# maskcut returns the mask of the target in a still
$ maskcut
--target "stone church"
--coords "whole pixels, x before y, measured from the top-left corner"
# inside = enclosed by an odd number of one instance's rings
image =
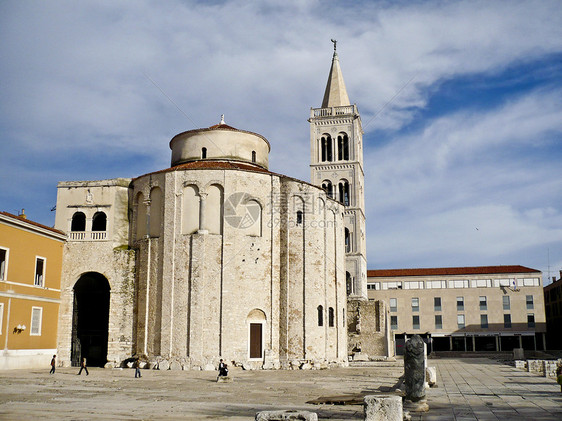
[[[220,358],[252,368],[293,368],[305,366],[346,365],[349,352],[368,344],[368,336],[361,337],[360,325],[369,313],[384,318],[384,312],[366,301],[366,261],[361,120],[356,106],[350,104],[335,50],[322,107],[310,109],[311,184],[269,171],[270,143],[262,135],[228,126],[222,117],[218,125],[181,133],[170,139],[171,167],[131,179],[59,182],[55,228],[68,233],[64,254],[58,334],[58,356],[64,365],[76,364],[85,356],[91,365],[117,365],[136,354],[162,366],[189,369],[215,366]],[[384,326],[379,322],[379,336],[384,339]],[[352,341],[348,341],[348,324],[351,328]]]

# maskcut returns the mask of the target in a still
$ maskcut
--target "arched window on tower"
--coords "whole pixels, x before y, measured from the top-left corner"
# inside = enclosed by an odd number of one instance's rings
[[[324,180],[322,183],[322,189],[327,193],[328,197],[333,198],[333,186],[330,180]]]
[[[353,291],[353,284],[351,274],[348,272],[346,272],[346,287],[347,295],[351,295]]]
[[[338,160],[349,160],[349,142],[348,135],[345,133],[340,133],[338,136],[337,140],[338,148]]]
[[[323,306],[321,305],[317,306],[318,326],[323,326],[323,316],[324,318],[323,310]]]
[[[334,322],[334,309],[333,307],[329,307],[328,318],[328,326],[330,327],[334,327],[335,323]]]
[[[75,212],[73,215],[71,225],[71,231],[85,231],[86,225],[86,217],[84,213],[82,212]]]
[[[343,205],[348,206],[350,205],[349,188],[349,182],[346,180],[341,180],[338,186],[339,188],[339,195],[338,199]]]
[[[206,159],[207,157],[207,148],[203,147],[201,153],[201,157],[202,159]]]
[[[332,161],[333,160],[332,151],[332,139],[330,135],[328,134],[324,134],[321,138],[321,158],[322,162],[328,161]]]
[[[106,231],[107,221],[107,217],[105,213],[103,212],[97,212],[93,215],[92,224],[92,231]]]
[[[351,239],[350,232],[348,228],[345,228],[344,233],[345,231],[345,252],[347,253],[351,252]]]

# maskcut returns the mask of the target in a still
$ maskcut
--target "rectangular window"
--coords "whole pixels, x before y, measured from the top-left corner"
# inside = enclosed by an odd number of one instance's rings
[[[441,303],[441,297],[434,297],[434,311],[440,311],[442,310]]]
[[[392,289],[402,289],[402,282],[400,281],[392,281],[390,282],[383,282],[382,284],[382,288],[383,290]]]
[[[3,317],[4,303],[0,303],[0,335],[2,335],[3,321]]]
[[[480,296],[479,299],[479,307],[481,311],[483,311],[487,310],[487,297],[485,296]]]
[[[420,322],[419,315],[414,315],[412,320],[413,322],[413,329],[420,329]]]
[[[392,315],[391,318],[391,329],[393,330],[397,330],[398,328],[398,317],[396,315]]]
[[[469,288],[469,281],[467,280],[456,280],[452,281],[449,281],[449,288]]]
[[[534,308],[533,295],[526,295],[526,308],[528,309],[532,309]]]
[[[446,281],[427,281],[426,284],[426,288],[429,289],[437,289],[446,288]]]
[[[481,328],[488,328],[488,318],[486,314],[481,314],[483,315],[480,315]]]
[[[530,328],[534,328],[535,326],[535,318],[534,314],[527,314],[527,319],[528,327]]]
[[[397,310],[397,299],[395,298],[390,298],[390,311],[392,312],[396,312]]]
[[[504,314],[504,328],[510,328],[512,327],[511,320],[511,315],[509,314]]]
[[[404,283],[404,289],[423,289],[423,281],[410,281]]]
[[[412,311],[414,312],[418,312],[419,310],[419,298],[412,298]]]
[[[34,336],[38,336],[41,335],[42,314],[42,310],[44,310],[40,307],[32,307],[30,335]]]
[[[461,329],[465,327],[465,316],[463,314],[459,314],[458,316],[457,314],[457,324],[459,329]]]
[[[502,298],[503,306],[503,310],[510,310],[510,297],[508,296],[503,296]]]
[[[8,258],[8,249],[2,248],[0,248],[0,281],[8,279],[7,278]]]
[[[47,260],[41,257],[36,257],[35,272],[35,276],[34,285],[37,286],[43,286],[44,284],[45,261],[45,260]]]
[[[457,311],[464,311],[464,297],[457,297]]]
[[[370,290],[380,290],[380,283],[376,282],[378,283],[368,283],[367,285],[367,289]]]
[[[435,329],[442,329],[442,315],[435,315]]]

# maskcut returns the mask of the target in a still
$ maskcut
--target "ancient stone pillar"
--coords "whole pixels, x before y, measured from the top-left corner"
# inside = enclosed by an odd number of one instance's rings
[[[425,379],[424,343],[422,339],[419,335],[415,335],[407,341],[405,346],[404,363],[404,380],[406,399],[407,399],[413,402],[417,402],[425,397],[425,386],[424,388]]]

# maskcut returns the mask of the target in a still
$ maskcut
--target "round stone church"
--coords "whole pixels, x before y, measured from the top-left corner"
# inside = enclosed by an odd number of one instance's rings
[[[59,183],[55,227],[69,233],[64,255],[58,339],[59,357],[65,365],[75,364],[85,356],[91,365],[121,364],[134,355],[141,355],[153,363],[187,369],[215,367],[220,358],[252,368],[287,368],[311,365],[345,364],[347,360],[346,269],[344,229],[344,207],[320,187],[269,171],[270,144],[262,135],[229,127],[222,118],[218,125],[177,134],[170,142],[171,167],[135,178]]]

